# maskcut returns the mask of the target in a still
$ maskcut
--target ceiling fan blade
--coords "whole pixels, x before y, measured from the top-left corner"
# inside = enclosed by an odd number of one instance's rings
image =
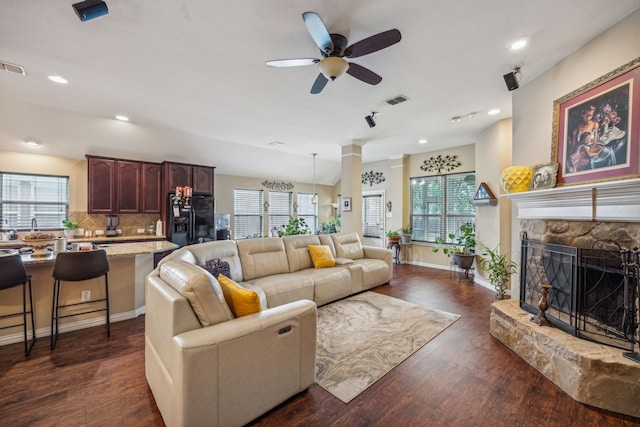
[[[312,58],[301,58],[297,59],[293,59],[273,60],[268,61],[264,64],[271,67],[290,67],[305,66],[317,64],[320,62],[320,59]]]
[[[382,77],[378,75],[372,71],[358,64],[350,63],[347,71],[346,72],[352,76],[364,82],[372,85],[376,85],[382,81]]]
[[[393,29],[369,37],[353,44],[346,49],[344,56],[350,58],[354,58],[378,51],[397,43],[401,40],[401,34],[398,29]]]
[[[317,94],[321,92],[325,86],[328,81],[328,79],[321,73],[319,73],[319,74],[315,81],[314,82],[310,92],[312,94]]]
[[[314,41],[321,51],[328,55],[334,50],[334,46],[328,30],[319,16],[314,12],[306,12],[301,15],[308,30]]]

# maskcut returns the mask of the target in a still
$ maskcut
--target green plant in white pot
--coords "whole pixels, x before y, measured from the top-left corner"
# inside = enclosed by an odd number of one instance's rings
[[[499,299],[504,299],[507,287],[510,281],[511,275],[517,273],[517,263],[509,259],[508,255],[500,254],[498,245],[495,249],[485,248],[479,263],[478,268],[489,273],[489,279],[495,289]]]
[[[74,236],[79,225],[77,221],[73,221],[68,219],[66,219],[62,221],[65,236],[69,238]]]

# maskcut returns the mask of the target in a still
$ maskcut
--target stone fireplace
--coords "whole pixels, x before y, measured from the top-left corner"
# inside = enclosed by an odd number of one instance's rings
[[[528,274],[543,272],[536,280],[547,279],[546,271],[553,271],[559,287],[581,286],[578,281],[591,280],[598,283],[605,276],[611,289],[593,292],[593,285],[588,285],[591,300],[607,298],[613,299],[606,308],[589,309],[586,317],[566,309],[580,306],[584,301],[576,301],[574,296],[555,295],[556,300],[550,309],[558,318],[551,327],[539,326],[531,321],[531,309],[540,294],[521,279],[519,287],[512,290],[512,299],[494,303],[491,315],[491,333],[535,368],[577,400],[598,407],[634,416],[640,418],[640,386],[640,364],[622,356],[623,352],[638,353],[638,346],[636,281],[631,294],[625,294],[624,281],[636,274],[624,278],[620,250],[630,250],[640,246],[640,179],[555,188],[500,196],[512,200],[516,208],[522,236],[527,236],[521,252],[531,260],[529,252],[539,251],[533,258],[539,265],[521,267]],[[551,252],[560,251],[561,255],[552,263],[541,249],[547,245]],[[614,327],[593,321],[593,317],[610,318]],[[634,313],[623,320],[621,314],[625,306],[630,306]],[[630,340],[624,341],[625,328],[629,329],[629,318],[633,323]],[[624,338],[609,342],[610,337]],[[521,304],[519,296],[526,300]]]

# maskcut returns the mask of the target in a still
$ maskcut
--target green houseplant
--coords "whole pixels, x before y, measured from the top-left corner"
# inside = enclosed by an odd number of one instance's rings
[[[412,229],[410,225],[406,225],[401,228],[400,231],[402,242],[406,244],[411,243],[412,231]]]
[[[397,243],[400,239],[400,233],[396,230],[389,230],[386,232],[386,236],[388,237],[389,242],[393,242]]]
[[[66,237],[70,237],[74,235],[79,226],[78,222],[67,219],[61,221],[64,229],[64,232]]]
[[[459,234],[451,233],[448,234],[449,242],[437,236],[434,242],[447,246],[434,246],[431,250],[438,253],[441,248],[443,253],[451,256],[452,262],[462,269],[468,271],[471,267],[475,258],[475,225],[472,223],[463,223],[459,229]]]
[[[508,255],[499,254],[499,246],[492,250],[492,249],[484,247],[483,258],[481,258],[478,267],[480,270],[489,272],[489,279],[495,289],[499,299],[504,299],[506,290],[512,274],[516,273],[517,269],[517,263],[509,259]]]
[[[281,237],[287,235],[302,235],[310,233],[308,227],[304,218],[290,218],[290,219],[284,230],[285,231],[278,231],[278,235]]]

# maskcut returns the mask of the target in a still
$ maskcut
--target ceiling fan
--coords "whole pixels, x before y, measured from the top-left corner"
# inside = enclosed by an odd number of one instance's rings
[[[402,38],[399,30],[393,29],[371,36],[348,46],[347,38],[339,34],[330,34],[319,15],[314,12],[306,12],[301,15],[311,36],[321,51],[322,59],[314,58],[284,59],[267,61],[265,65],[273,67],[288,67],[305,66],[318,64],[320,73],[313,84],[310,93],[317,94],[322,91],[329,79],[332,81],[346,73],[366,83],[373,85],[380,83],[382,77],[370,70],[356,63],[348,62],[343,58],[357,58],[383,49],[399,42]]]

